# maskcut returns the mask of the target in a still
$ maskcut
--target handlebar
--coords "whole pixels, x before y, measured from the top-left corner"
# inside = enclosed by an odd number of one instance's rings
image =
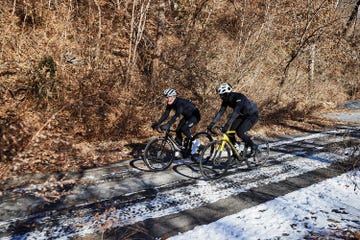
[[[223,133],[222,130],[223,127],[221,126],[215,126],[210,130],[208,129],[209,132],[215,135],[225,134]],[[224,133],[227,135],[231,134],[231,133],[236,131],[232,130],[227,130],[226,133]],[[215,130],[217,131],[214,131]]]
[[[211,129],[208,129],[209,132],[214,135],[219,135],[219,131],[222,132],[222,127],[220,126],[215,126]],[[215,130],[217,131],[214,131]]]
[[[164,134],[172,132],[177,132],[174,130],[169,128],[166,130],[162,130],[160,127],[160,126],[156,128],[153,128],[153,130],[157,131],[159,133],[164,133]]]

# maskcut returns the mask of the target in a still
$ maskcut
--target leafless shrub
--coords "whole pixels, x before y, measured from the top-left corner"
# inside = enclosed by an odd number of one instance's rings
[[[331,144],[326,148],[330,151],[336,153],[340,155],[346,156],[346,161],[337,162],[336,165],[338,167],[344,171],[348,172],[353,170],[358,171],[360,168],[360,145],[358,140],[357,142],[356,135],[358,133],[344,133],[342,136],[344,140],[336,143]],[[354,181],[354,189],[359,188],[358,184]]]
[[[56,112],[52,131],[58,131],[67,136],[75,136],[74,141],[96,141],[108,139],[131,139],[152,134],[148,126],[159,114],[158,99],[163,89],[171,86],[177,88],[183,97],[191,98],[200,108],[203,117],[198,128],[205,128],[218,106],[219,100],[214,90],[220,82],[230,82],[236,91],[241,91],[257,102],[261,110],[261,122],[256,126],[265,125],[273,132],[288,119],[302,124],[311,113],[336,106],[340,101],[359,98],[359,44],[358,25],[354,18],[355,4],[340,8],[334,1],[317,0],[313,1],[288,0],[277,2],[256,0],[252,1],[205,0],[199,1],[185,1],[181,0],[159,1],[138,0],[133,1],[15,1],[5,0],[0,11],[0,61],[1,117],[8,111],[24,113],[20,116],[29,122],[37,115],[30,137],[34,136]],[[30,89],[32,98],[17,91],[19,89]],[[41,68],[37,67],[45,56],[51,56],[52,60],[44,60]],[[3,137],[10,130],[3,128]],[[50,62],[56,63],[56,68],[52,68]]]
[[[34,72],[34,74],[30,83],[30,88],[33,95],[38,98],[42,100],[48,101],[51,99],[56,98],[58,94],[57,91],[57,80],[55,76],[56,70],[56,64],[51,56],[45,56],[39,63],[37,67]]]
[[[23,150],[30,137],[30,131],[24,124],[19,115],[13,114],[15,113],[8,112],[6,116],[1,116],[0,119],[0,162],[12,162],[13,157]]]

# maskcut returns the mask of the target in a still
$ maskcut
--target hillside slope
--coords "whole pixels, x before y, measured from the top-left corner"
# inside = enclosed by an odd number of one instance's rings
[[[138,155],[146,139],[154,135],[149,126],[158,116],[163,107],[162,91],[169,86],[175,87],[183,97],[191,98],[199,107],[202,113],[202,120],[196,130],[204,129],[214,114],[220,102],[215,93],[215,87],[221,82],[228,82],[257,102],[261,111],[261,120],[252,131],[261,134],[282,134],[288,131],[322,128],[335,123],[311,115],[336,106],[341,101],[360,98],[359,89],[359,33],[358,14],[360,1],[278,1],[217,1],[213,0],[191,1],[180,0],[164,1],[46,1],[15,1],[5,0],[0,11],[0,47],[0,118],[1,122],[0,155],[0,170],[4,179],[18,174],[38,172],[69,170],[108,164]]]

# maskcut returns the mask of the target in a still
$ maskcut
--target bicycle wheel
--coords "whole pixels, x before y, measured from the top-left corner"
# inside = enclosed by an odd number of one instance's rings
[[[200,172],[205,179],[214,179],[219,178],[225,175],[227,171],[231,164],[231,155],[232,151],[231,148],[227,142],[221,140],[217,140],[212,142],[205,147],[202,152],[199,163]]]
[[[155,171],[159,171],[164,170],[169,167],[172,163],[175,157],[175,153],[173,144],[169,141],[168,141],[163,138],[155,138],[150,141],[146,146],[144,151],[144,155],[143,159],[148,168]]]
[[[200,132],[196,134],[193,137],[189,147],[190,155],[191,160],[197,163],[198,163],[202,152],[207,145],[212,142],[213,139],[212,139],[211,135],[206,132]]]
[[[265,139],[262,144],[259,145],[257,150],[255,151],[253,157],[252,155],[251,163],[252,163],[256,166],[264,166],[267,161],[269,157],[270,151],[270,149],[268,141]]]

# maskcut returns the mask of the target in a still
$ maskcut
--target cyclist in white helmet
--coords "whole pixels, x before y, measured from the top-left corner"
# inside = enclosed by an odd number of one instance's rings
[[[246,133],[248,131],[256,124],[259,118],[259,114],[257,105],[249,99],[242,93],[234,92],[231,85],[227,83],[222,83],[217,87],[217,92],[222,100],[221,106],[219,110],[212,121],[207,128],[210,132],[214,126],[220,119],[224,113],[227,107],[233,108],[233,110],[225,125],[223,126],[222,130],[224,133],[228,130],[235,130],[238,136],[244,141],[245,145],[245,149],[251,148],[250,154],[253,154],[257,147]],[[234,135],[232,141],[235,141],[235,137]]]
[[[186,99],[177,97],[177,92],[174,88],[169,88],[164,91],[164,95],[166,98],[166,104],[167,102],[166,108],[160,119],[150,126],[154,129],[160,127],[160,129],[165,130],[169,129],[179,118],[182,114],[183,118],[180,121],[176,129],[176,140],[179,145],[182,146],[182,142],[183,138],[182,133],[186,136],[187,141],[189,141],[191,137],[191,128],[200,121],[201,117],[200,113],[198,109],[191,100]],[[166,124],[162,125],[160,124],[167,119],[171,111],[172,110],[176,111],[174,115]],[[184,146],[189,143],[188,142],[184,142]]]

